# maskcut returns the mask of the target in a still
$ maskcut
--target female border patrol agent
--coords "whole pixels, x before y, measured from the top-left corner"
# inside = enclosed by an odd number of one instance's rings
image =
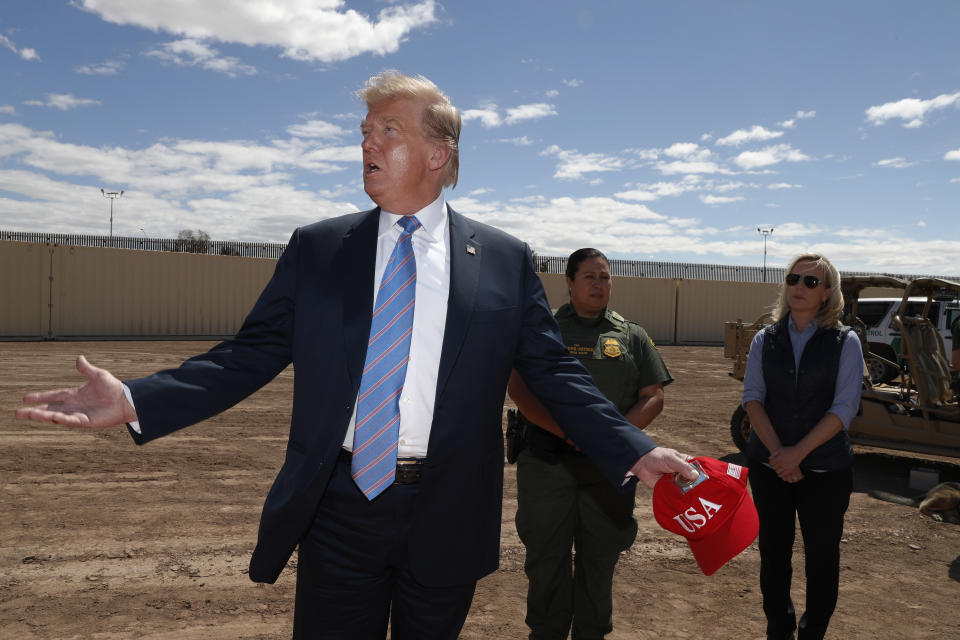
[[[567,440],[556,423],[514,371],[508,391],[526,421],[526,445],[517,459],[518,505],[515,524],[526,549],[525,570],[529,580],[526,623],[531,628],[530,640],[566,639],[572,624],[574,640],[600,639],[612,630],[612,577],[620,553],[632,544],[638,528],[633,516],[634,492],[620,493],[603,478],[597,468]],[[608,259],[597,249],[585,248],[576,251],[569,257],[565,274],[571,301],[554,312],[566,346],[590,372],[598,388],[632,424],[643,429],[663,410],[663,386],[673,381],[658,352],[643,328],[607,308],[612,285]]]

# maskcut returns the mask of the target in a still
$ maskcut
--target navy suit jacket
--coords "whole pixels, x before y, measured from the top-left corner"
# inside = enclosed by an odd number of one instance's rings
[[[565,349],[526,244],[494,228],[463,217],[450,209],[450,287],[446,322],[427,457],[410,536],[409,557],[414,576],[424,584],[435,586],[471,583],[498,567],[504,461],[501,420],[507,382],[514,367],[578,446],[597,463],[613,484],[620,487],[630,466],[656,445],[638,429],[628,423],[596,389],[588,373]],[[220,413],[263,386],[292,362],[295,367],[292,419],[285,459],[264,503],[256,548],[251,559],[249,575],[256,582],[274,582],[311,523],[341,448],[360,383],[373,307],[376,241],[380,209],[324,220],[295,231],[270,280],[236,336],[173,369],[128,382],[143,433],[131,432],[139,445]]]

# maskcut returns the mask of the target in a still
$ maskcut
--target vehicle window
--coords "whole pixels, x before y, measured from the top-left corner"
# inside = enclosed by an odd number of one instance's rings
[[[947,310],[947,328],[952,327],[953,322],[960,316],[960,308],[951,308]]]
[[[868,327],[874,327],[878,325],[886,314],[888,309],[893,303],[887,302],[874,302],[862,300],[858,302],[858,316],[864,323]]]
[[[906,312],[904,315],[909,317],[913,317],[921,315],[925,302],[908,302],[906,308]],[[936,326],[937,322],[937,313],[939,306],[935,303],[933,303],[926,317]]]

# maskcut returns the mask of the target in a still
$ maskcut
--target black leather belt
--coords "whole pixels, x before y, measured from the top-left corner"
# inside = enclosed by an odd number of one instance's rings
[[[410,457],[399,457],[397,461],[395,477],[393,484],[415,484],[420,482],[425,464],[425,458]],[[341,448],[338,458],[340,462],[350,464],[352,459],[352,453],[342,448]]]

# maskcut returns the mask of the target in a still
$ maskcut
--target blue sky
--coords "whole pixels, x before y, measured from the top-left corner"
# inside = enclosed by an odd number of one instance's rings
[[[169,236],[184,228],[206,230],[215,239],[284,242],[296,226],[371,206],[362,188],[358,124],[365,110],[353,95],[368,77],[386,68],[424,74],[440,86],[464,115],[459,186],[446,197],[460,212],[509,231],[543,254],[564,255],[581,246],[596,246],[612,257],[752,265],[762,262],[763,240],[756,227],[774,228],[767,242],[768,264],[782,264],[803,250],[822,250],[842,269],[952,274],[960,268],[960,2],[922,2],[619,2],[488,0],[482,2],[289,0],[5,0],[0,7],[0,230],[108,234],[110,205],[99,190],[126,192],[114,204],[114,235]]]

